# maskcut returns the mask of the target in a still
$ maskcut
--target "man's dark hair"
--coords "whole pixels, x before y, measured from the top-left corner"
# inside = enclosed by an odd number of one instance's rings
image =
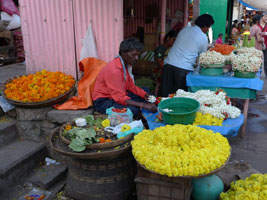
[[[144,47],[144,46],[137,38],[131,37],[132,38],[128,38],[124,40],[120,43],[119,51],[120,55],[122,53],[124,53],[134,50],[142,51]]]
[[[200,16],[196,19],[195,24],[196,25],[200,27],[200,28],[207,27],[209,28],[210,27],[214,24],[214,20],[212,16],[208,14],[204,14]]]
[[[168,38],[176,38],[178,34],[175,30],[171,29],[173,30],[171,30],[166,34],[164,38],[164,42],[166,42]]]
[[[219,37],[224,35],[222,34],[221,32],[218,36]]]
[[[255,15],[252,19],[253,24],[255,24],[260,21],[261,17],[260,15]]]

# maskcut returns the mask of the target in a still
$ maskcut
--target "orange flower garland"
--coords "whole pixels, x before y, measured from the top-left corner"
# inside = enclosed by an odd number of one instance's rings
[[[20,77],[5,85],[6,89],[4,94],[9,98],[17,101],[28,102],[40,102],[57,97],[63,94],[72,88],[75,83],[74,79],[71,75],[67,75],[61,72],[49,72],[45,70],[41,70],[43,71],[39,72],[25,76]]]

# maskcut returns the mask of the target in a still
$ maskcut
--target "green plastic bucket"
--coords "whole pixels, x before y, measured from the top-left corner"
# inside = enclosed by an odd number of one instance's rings
[[[195,121],[196,113],[200,106],[200,103],[196,100],[191,98],[181,97],[174,97],[176,98],[172,98],[164,100],[160,103],[158,107],[160,112],[162,112],[163,119],[164,123],[171,125],[178,124],[191,124]],[[171,112],[167,112],[163,110],[166,109],[172,110]]]
[[[201,75],[214,76],[219,76],[223,74],[223,67],[219,68],[218,67],[214,68],[209,68],[201,67],[200,73]]]
[[[256,72],[245,72],[235,71],[234,74],[235,77],[244,78],[255,78],[256,76]]]

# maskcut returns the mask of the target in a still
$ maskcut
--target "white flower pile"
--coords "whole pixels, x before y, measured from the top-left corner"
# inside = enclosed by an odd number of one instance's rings
[[[235,57],[231,60],[232,64],[232,67],[234,71],[247,72],[258,72],[262,64],[262,58],[259,57],[255,55],[253,55],[249,53],[243,53],[241,54],[235,55]]]
[[[151,103],[155,103],[156,101],[156,97],[152,95],[149,95],[148,98],[148,102]]]
[[[208,52],[204,52],[200,54],[200,56],[199,60],[200,64],[208,65],[209,64],[221,64],[225,63],[225,56],[222,55],[222,54],[215,51],[206,51]]]
[[[228,103],[230,104],[227,104],[227,97],[225,92],[219,92],[216,96],[216,92],[208,90],[200,90],[195,93],[186,92],[186,91],[180,89],[176,91],[176,96],[174,97],[186,97],[195,99],[200,103],[200,107],[199,112],[206,114],[208,113],[218,118],[225,118],[225,114],[227,113],[228,117],[231,118],[236,118],[240,116],[241,112],[239,108],[232,106],[230,100]]]
[[[226,63],[227,62],[232,62],[232,58],[233,60],[236,56],[232,51],[231,54],[228,55],[224,55]]]
[[[250,54],[252,56],[256,56],[260,58],[262,58],[263,54],[263,52],[259,50],[255,49],[257,48],[252,47],[248,48],[250,47],[244,47],[240,48],[236,50],[238,55],[241,54]]]

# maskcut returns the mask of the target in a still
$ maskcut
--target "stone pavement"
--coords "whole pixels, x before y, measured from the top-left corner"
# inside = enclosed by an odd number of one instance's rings
[[[249,110],[248,121],[247,126],[245,138],[235,137],[229,139],[232,149],[232,153],[231,160],[242,160],[249,163],[257,170],[263,173],[267,173],[267,111],[267,79],[263,75],[262,80],[264,80],[264,87],[262,91],[258,92],[259,99],[250,101]],[[13,64],[9,65],[0,67],[0,85],[4,83],[7,79],[14,76],[26,74],[25,65],[23,64]],[[264,95],[266,95],[266,99],[264,99]]]

